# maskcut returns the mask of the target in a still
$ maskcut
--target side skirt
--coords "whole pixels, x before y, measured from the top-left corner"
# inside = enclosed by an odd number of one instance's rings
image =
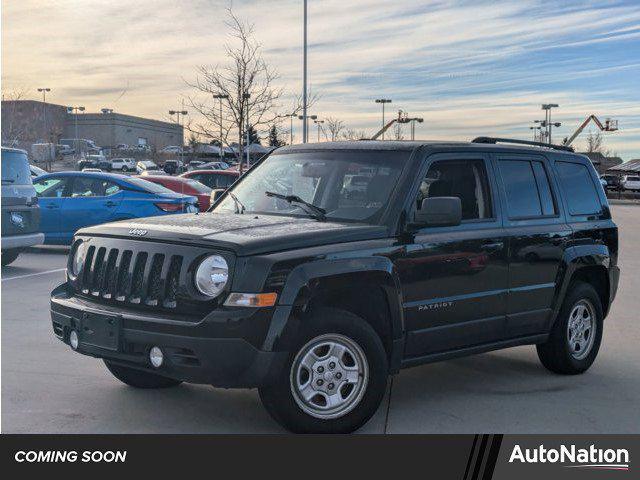
[[[536,344],[544,342],[548,339],[548,334],[539,334],[535,335],[522,337],[491,343],[468,347],[416,357],[411,357],[403,359],[401,363],[401,368],[407,368],[419,365],[477,354],[497,350],[523,345]]]

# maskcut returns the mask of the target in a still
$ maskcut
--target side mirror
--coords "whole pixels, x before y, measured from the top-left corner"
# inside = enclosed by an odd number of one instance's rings
[[[456,197],[432,197],[423,199],[420,210],[415,211],[414,223],[431,227],[456,226],[460,224],[462,215],[460,198]]]
[[[211,193],[211,201],[212,203],[218,200],[226,190],[225,188],[215,188],[217,189],[213,189]]]

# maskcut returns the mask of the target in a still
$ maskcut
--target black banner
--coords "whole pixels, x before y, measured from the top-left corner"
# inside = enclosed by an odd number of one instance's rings
[[[330,475],[345,475],[355,469],[359,474],[393,478],[412,472],[412,477],[431,479],[480,480],[533,479],[618,479],[637,478],[634,456],[640,449],[640,436],[512,436],[490,435],[306,436],[120,435],[1,435],[3,471],[17,473],[38,472],[49,474],[62,470],[68,472],[88,471],[105,473],[144,472],[148,474],[179,473],[183,476],[210,470],[212,475],[260,475],[304,471],[315,477]]]

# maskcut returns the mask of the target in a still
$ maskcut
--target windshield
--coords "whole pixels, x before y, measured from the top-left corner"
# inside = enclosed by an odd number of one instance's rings
[[[2,184],[25,185],[31,184],[31,176],[27,157],[24,153],[12,151],[7,151],[3,150],[1,156]]]
[[[266,194],[270,192],[286,196],[295,196],[326,211],[326,218],[330,220],[355,221],[370,223],[377,221],[387,203],[410,153],[406,151],[353,151],[349,152],[322,152],[272,155],[256,167],[248,172],[232,190],[237,202],[228,194],[213,211],[229,213],[237,212],[239,202],[244,208],[244,212],[266,213],[288,215],[310,215],[308,209],[298,203]]]
[[[131,184],[138,188],[151,193],[164,194],[170,193],[174,193],[173,191],[161,185],[148,181],[138,178],[130,177],[125,181]]]

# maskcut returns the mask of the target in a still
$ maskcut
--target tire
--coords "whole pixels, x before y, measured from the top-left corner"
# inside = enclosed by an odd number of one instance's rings
[[[555,373],[569,375],[582,374],[593,364],[598,353],[602,338],[603,328],[603,312],[600,298],[592,285],[582,282],[575,282],[570,285],[564,301],[551,331],[548,339],[545,343],[537,345],[537,352],[540,360],[547,369]],[[570,345],[570,335],[576,330],[570,329],[570,322],[580,322],[581,318],[584,326],[577,329],[583,333],[578,335],[577,340]],[[585,315],[590,316],[590,320],[586,319]]]
[[[22,250],[20,249],[8,249],[10,250],[5,250],[1,252],[1,262],[0,262],[2,266],[6,266],[10,264],[16,260],[20,254]]]
[[[124,166],[123,166],[121,170],[123,173],[128,172],[128,167]]]
[[[303,320],[304,327],[299,336],[285,366],[272,384],[259,389],[259,395],[264,406],[273,419],[286,429],[295,433],[350,433],[365,424],[377,410],[385,393],[389,369],[386,351],[379,336],[366,321],[350,313],[339,309],[322,308]],[[307,386],[306,390],[315,395],[305,402],[297,386],[300,382]],[[327,400],[327,394],[332,392],[342,403],[332,409]],[[309,352],[317,353],[316,359],[309,363],[309,368],[304,366],[304,360],[313,356]],[[331,355],[342,347],[347,349],[341,356]],[[323,385],[318,387],[318,381],[322,381]]]
[[[118,365],[104,359],[104,362],[107,368],[117,379],[126,384],[135,388],[150,389],[167,388],[176,386],[183,382],[181,381],[131,368]]]

